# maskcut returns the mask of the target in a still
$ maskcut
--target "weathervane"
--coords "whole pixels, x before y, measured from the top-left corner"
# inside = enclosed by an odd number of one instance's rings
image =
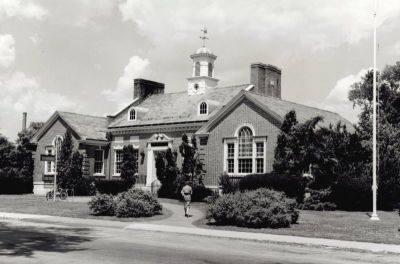
[[[203,28],[201,28],[202,33],[203,31],[203,36],[200,36],[200,40],[201,38],[203,42],[203,47],[205,47],[205,40],[209,38],[206,36],[207,32],[207,30],[204,26]]]

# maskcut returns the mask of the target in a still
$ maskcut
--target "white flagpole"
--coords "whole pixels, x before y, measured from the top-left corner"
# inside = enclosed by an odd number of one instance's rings
[[[370,219],[375,221],[379,220],[377,213],[377,121],[376,123],[377,115],[376,109],[377,105],[376,98],[377,94],[376,71],[377,71],[376,62],[376,27],[377,5],[377,0],[375,0],[374,13],[374,34],[373,57],[374,55],[373,61],[374,65],[373,66],[373,181],[372,185],[373,199],[373,211]]]

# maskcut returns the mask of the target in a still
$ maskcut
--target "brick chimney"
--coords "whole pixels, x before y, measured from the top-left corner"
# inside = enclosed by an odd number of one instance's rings
[[[157,82],[143,79],[134,79],[133,99],[140,98],[144,98],[152,94],[162,94],[164,93],[165,85],[162,83]]]
[[[27,112],[23,112],[22,117],[22,131],[25,131],[27,127]]]
[[[250,75],[251,82],[254,86],[254,91],[258,93],[263,95],[275,97],[281,99],[281,70],[277,67],[269,64],[259,63],[252,63],[251,66],[251,77]]]

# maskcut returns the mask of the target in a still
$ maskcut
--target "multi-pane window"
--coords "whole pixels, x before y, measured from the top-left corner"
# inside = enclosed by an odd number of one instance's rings
[[[123,151],[121,150],[116,150],[115,153],[115,174],[118,175],[121,173],[121,168],[123,156]]]
[[[233,138],[227,139],[225,147],[225,158],[226,156],[225,165],[225,169],[228,173],[233,174],[237,173],[241,174],[254,173],[265,173],[265,162],[266,157],[265,152],[265,148],[266,138],[260,137],[255,137],[252,129],[248,126],[244,126],[237,132],[237,138],[231,139]]]
[[[103,163],[104,157],[103,158],[104,153],[103,150],[95,150],[94,170],[94,174],[104,174],[104,161]]]
[[[238,150],[239,148],[238,157],[238,172],[241,173],[252,173],[252,151],[253,147],[252,136],[252,132],[250,128],[245,126],[246,127],[241,128],[238,134]]]
[[[129,114],[129,120],[136,120],[136,110],[134,109],[130,109]]]
[[[114,165],[115,169],[114,168],[115,175],[119,175],[121,172],[121,167],[123,159],[123,151],[121,150],[115,150],[115,161]],[[134,155],[136,159],[136,167],[138,171],[139,161],[139,150],[138,148],[134,148]]]
[[[239,161],[238,166],[239,164],[238,172],[241,173],[252,173],[252,159],[250,158],[248,159],[239,159]]]
[[[45,161],[45,174],[54,174],[55,172],[55,162],[53,161]],[[53,155],[55,154],[53,146],[47,146],[49,147],[45,147],[45,151],[46,155]]]
[[[264,173],[264,159],[262,158],[257,158],[256,163],[256,172],[259,173]]]
[[[257,142],[256,145],[256,172],[259,173],[264,173],[264,142]]]
[[[206,102],[202,102],[199,107],[199,114],[202,115],[207,115],[208,113],[208,107]]]
[[[227,169],[228,173],[233,173],[234,171],[234,145],[233,143],[229,143],[228,145],[227,143]]]

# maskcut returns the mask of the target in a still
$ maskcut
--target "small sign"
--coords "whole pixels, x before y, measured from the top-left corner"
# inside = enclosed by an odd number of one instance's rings
[[[41,161],[55,161],[55,156],[53,155],[46,155],[42,154],[41,157]]]

